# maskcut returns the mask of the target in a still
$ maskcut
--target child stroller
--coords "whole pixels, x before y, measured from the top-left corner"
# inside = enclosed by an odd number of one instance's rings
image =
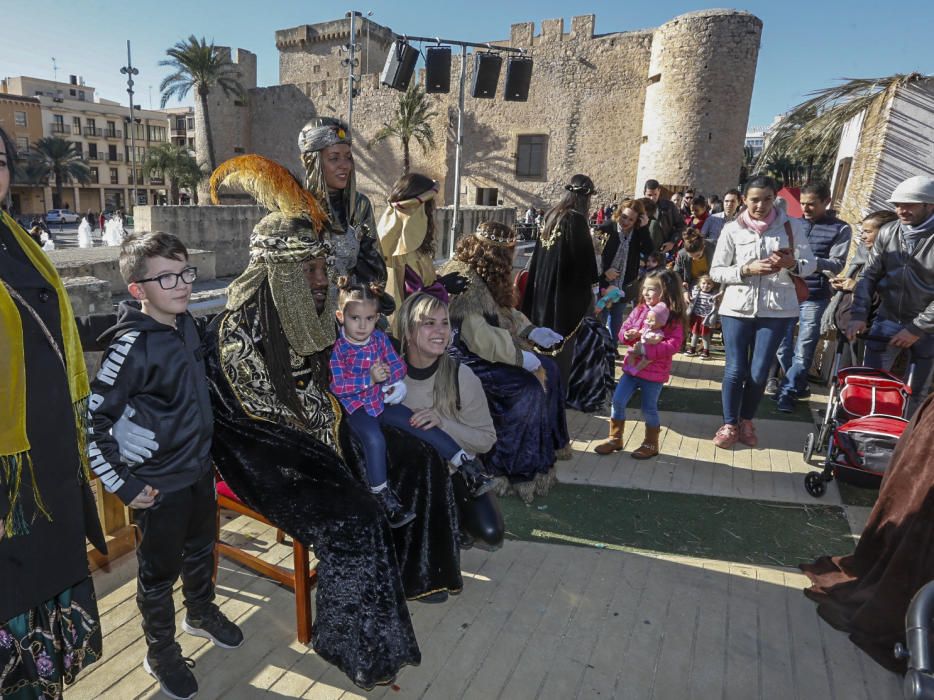
[[[805,478],[805,488],[812,497],[820,497],[825,493],[826,483],[836,478],[858,486],[878,487],[899,439],[909,422],[906,418],[911,391],[910,384],[913,365],[906,382],[889,371],[860,366],[838,368],[847,339],[841,334],[837,347],[832,375],[834,379],[823,420],[816,435],[812,432],[807,437],[803,452],[807,463],[815,453],[824,453],[823,471],[810,471]],[[869,340],[888,342],[887,338],[868,337]]]

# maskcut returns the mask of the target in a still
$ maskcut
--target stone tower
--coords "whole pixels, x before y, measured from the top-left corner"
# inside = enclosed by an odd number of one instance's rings
[[[640,196],[645,179],[653,178],[670,188],[677,189],[693,186],[705,194],[722,194],[725,190],[736,186],[743,157],[743,148],[762,28],[762,21],[747,12],[713,9],[684,14],[654,30],[647,82],[642,133],[635,190]]]
[[[248,94],[241,99],[225,96],[222,90],[215,85],[207,97],[209,117],[213,139],[216,166],[233,156],[250,151],[250,111]],[[237,66],[238,72],[237,78],[247,93],[257,87],[256,55],[248,50],[217,46],[218,53],[227,57]],[[194,94],[195,110],[195,139],[197,160],[206,168],[210,168],[210,162],[203,114],[198,96]],[[199,198],[206,200],[208,186],[206,180],[199,189]]]
[[[276,31],[276,45],[279,52],[279,81],[280,85],[293,84],[312,91],[321,83],[340,81],[342,89],[346,95],[346,88],[343,84],[347,79],[348,68],[340,64],[348,56],[343,47],[350,43],[350,18],[346,18],[333,21],[295,27]],[[357,17],[354,24],[356,39],[357,76],[382,71],[390,45],[395,37],[392,30],[363,17]]]

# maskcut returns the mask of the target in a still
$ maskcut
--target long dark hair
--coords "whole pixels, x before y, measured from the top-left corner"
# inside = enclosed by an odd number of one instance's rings
[[[575,174],[564,188],[568,191],[559,202],[545,214],[543,230],[546,233],[551,231],[569,211],[575,211],[587,218],[590,206],[590,199],[596,192],[594,184],[590,177],[582,174]]]
[[[411,199],[430,190],[435,184],[434,180],[420,173],[412,173],[402,176],[394,185],[389,196],[389,202],[393,203]],[[427,219],[427,229],[425,237],[417,251],[433,257],[435,253],[435,244],[434,235],[435,231],[434,216],[435,203],[433,199],[425,202],[424,206]]]

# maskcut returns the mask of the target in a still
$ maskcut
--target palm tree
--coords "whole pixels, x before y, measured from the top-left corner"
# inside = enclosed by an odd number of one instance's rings
[[[37,141],[29,156],[30,162],[27,168],[30,176],[39,181],[48,182],[54,178],[55,192],[53,200],[53,208],[61,207],[63,184],[67,179],[84,185],[90,182],[90,168],[84,160],[83,155],[77,144],[58,137],[43,137]]]
[[[182,161],[178,176],[178,187],[187,189],[191,192],[192,202],[196,206],[199,202],[198,189],[199,185],[207,179],[212,171],[205,171],[195,158],[191,156],[190,160]]]
[[[373,143],[377,143],[391,136],[398,138],[402,146],[403,158],[403,175],[409,174],[410,166],[410,142],[414,139],[425,153],[429,147],[435,147],[434,133],[429,121],[438,115],[433,109],[431,102],[422,88],[414,82],[399,99],[396,111],[390,122],[385,122],[373,138]]]
[[[216,169],[216,160],[210,124],[207,98],[213,88],[220,88],[226,97],[244,98],[245,90],[239,80],[240,74],[236,66],[225,53],[220,52],[212,43],[208,44],[203,37],[199,40],[192,34],[188,39],[177,43],[165,52],[170,59],[161,60],[159,65],[169,67],[175,71],[160,82],[161,105],[163,109],[172,97],[182,101],[193,88],[198,97],[203,118],[210,169]]]
[[[788,159],[795,162],[808,178],[827,175],[835,160],[841,134],[846,122],[865,111],[871,112],[880,109],[897,88],[928,78],[918,72],[871,79],[846,79],[842,84],[809,93],[810,97],[787,113],[770,132],[764,149],[758,158],[758,165]]]
[[[165,143],[149,149],[142,165],[143,170],[149,175],[160,175],[169,179],[169,204],[179,203],[179,198],[181,182],[192,167],[199,170],[196,160],[186,147],[169,143]]]

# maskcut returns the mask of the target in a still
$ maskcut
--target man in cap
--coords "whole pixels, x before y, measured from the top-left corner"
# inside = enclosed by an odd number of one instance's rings
[[[915,368],[911,383],[912,393],[912,413],[928,393],[931,372],[934,367],[934,176],[919,175],[907,179],[897,186],[888,201],[894,205],[898,219],[882,227],[870,251],[868,261],[857,284],[847,334],[850,341],[865,330],[873,295],[877,293],[881,301],[866,344],[865,364],[877,368],[890,367],[901,350],[908,349]],[[887,344],[879,338],[889,338]]]

